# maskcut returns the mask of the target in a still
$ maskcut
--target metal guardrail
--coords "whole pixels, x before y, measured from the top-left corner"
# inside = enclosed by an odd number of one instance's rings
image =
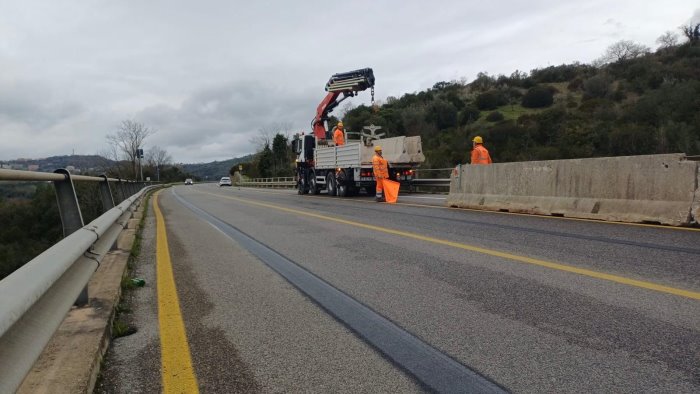
[[[435,187],[450,187],[450,178],[435,178],[433,179],[413,179],[410,183],[414,186]]]
[[[237,186],[271,188],[293,188],[296,186],[296,182],[293,177],[278,177],[274,178],[253,178],[252,180],[234,183]],[[412,186],[423,187],[450,187],[450,178],[416,178],[411,181]],[[426,169],[416,170],[415,173],[441,171],[450,173],[449,172],[453,170],[452,168],[446,169]]]
[[[249,181],[236,182],[236,186],[256,187],[269,188],[274,188],[295,187],[296,183],[293,177],[274,177],[272,178],[254,178]]]
[[[112,247],[131,216],[131,207],[148,189],[145,183],[102,177],[72,175],[66,170],[56,170],[53,174],[2,169],[0,173],[0,181],[50,181],[54,183],[64,234],[63,239],[0,281],[0,393],[15,392],[61,323],[73,304],[87,304],[87,283],[105,255]],[[73,184],[73,180],[100,182],[100,195],[105,213],[85,226]],[[109,183],[117,183],[116,194],[119,204],[115,206]]]

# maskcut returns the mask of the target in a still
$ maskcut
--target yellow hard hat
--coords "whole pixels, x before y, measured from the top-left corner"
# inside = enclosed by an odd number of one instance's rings
[[[381,146],[378,146],[378,145],[374,147],[374,151],[376,152],[378,151],[382,151],[382,150]]]
[[[343,127],[343,125],[342,121],[340,121],[337,123],[337,127]]]
[[[473,142],[478,143],[483,143],[483,140],[481,136],[476,136],[475,138],[474,136]]]

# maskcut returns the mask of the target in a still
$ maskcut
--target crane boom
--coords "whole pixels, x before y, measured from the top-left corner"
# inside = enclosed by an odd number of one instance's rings
[[[349,97],[353,97],[358,92],[371,88],[372,90],[372,100],[374,95],[373,91],[375,80],[372,68],[365,68],[343,73],[333,74],[326,84],[325,89],[328,92],[326,96],[317,107],[316,115],[312,122],[312,127],[314,135],[318,138],[322,139],[326,139],[326,133],[325,122],[328,118],[328,114],[344,100]]]

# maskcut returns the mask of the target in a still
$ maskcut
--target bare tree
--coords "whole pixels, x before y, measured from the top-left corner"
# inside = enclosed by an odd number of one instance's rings
[[[611,63],[633,59],[640,57],[650,52],[650,48],[641,44],[636,43],[630,40],[621,40],[609,46],[606,50],[605,54],[594,63],[599,65]]]
[[[157,181],[159,180],[160,169],[164,166],[172,162],[172,158],[165,149],[163,149],[156,145],[150,148],[146,154],[146,159],[150,166],[154,167],[156,169]]]
[[[694,45],[700,42],[700,23],[694,23],[692,22],[687,25],[683,25],[679,27],[683,34],[688,40],[691,45]]]
[[[258,130],[258,134],[254,135],[249,141],[254,144],[258,150],[262,150],[266,145],[271,147],[275,135],[280,134],[288,138],[289,138],[292,127],[291,122],[276,122],[264,126]]]
[[[109,176],[115,176],[119,178],[123,178],[124,172],[122,166],[120,162],[121,158],[116,146],[110,144],[104,149],[97,154],[104,159],[100,161],[99,167],[99,171],[105,174],[112,174]]]
[[[121,124],[115,134],[108,135],[106,140],[113,146],[115,151],[120,153],[123,158],[131,163],[134,179],[137,177],[137,155],[138,149],[142,148],[143,143],[146,138],[156,132],[140,123],[130,120],[124,120]]]
[[[172,162],[172,158],[170,154],[164,149],[156,145],[151,147],[146,154],[146,159],[149,164],[155,166],[161,166],[169,164]]]
[[[657,38],[656,43],[659,44],[659,48],[662,49],[673,47],[677,45],[678,41],[678,36],[674,33],[670,31],[666,31],[666,32]]]

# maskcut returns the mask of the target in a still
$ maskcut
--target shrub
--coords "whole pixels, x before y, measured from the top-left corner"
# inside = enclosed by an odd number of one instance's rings
[[[479,110],[491,110],[495,109],[500,106],[507,104],[507,100],[505,96],[499,91],[495,90],[490,90],[477,96],[475,103]]]
[[[569,83],[566,88],[570,91],[575,91],[581,89],[583,85],[583,82],[581,78],[576,78],[570,82]]]
[[[605,97],[608,93],[610,89],[610,81],[608,77],[601,75],[597,75],[588,79],[583,83],[584,93],[584,98],[601,98]]]
[[[498,122],[504,120],[504,116],[501,112],[497,111],[493,111],[495,112],[491,112],[486,118],[487,121],[492,122]]]
[[[425,120],[436,125],[438,129],[442,129],[455,126],[457,122],[457,116],[458,112],[454,105],[448,102],[440,100],[436,100],[433,104],[428,107]]]
[[[521,103],[522,106],[528,108],[541,108],[551,106],[553,103],[553,91],[547,87],[541,86],[535,86],[527,91],[527,92],[523,97]]]
[[[466,105],[459,114],[459,125],[465,125],[472,122],[476,121],[480,116],[480,112],[476,106],[472,105]]]

